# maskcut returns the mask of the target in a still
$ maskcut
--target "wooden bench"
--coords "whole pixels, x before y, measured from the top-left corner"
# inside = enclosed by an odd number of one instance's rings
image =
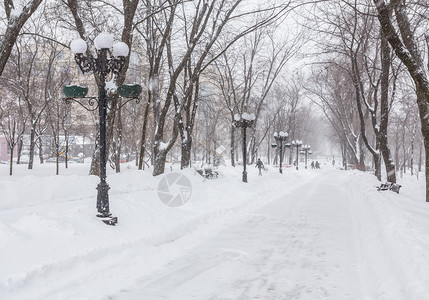
[[[211,179],[218,178],[218,172],[213,170],[210,168],[203,168],[205,169],[200,169],[196,170],[201,176],[207,179]]]
[[[395,183],[389,182],[385,182],[387,183],[382,183],[378,188],[377,187],[378,191],[390,190],[399,194],[399,191],[401,187],[401,185]]]

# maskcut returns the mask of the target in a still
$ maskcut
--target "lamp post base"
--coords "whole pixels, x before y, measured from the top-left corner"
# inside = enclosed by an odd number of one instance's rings
[[[245,170],[242,174],[242,181],[246,183],[247,183],[247,173]]]
[[[109,197],[108,192],[110,188],[108,184],[107,184],[105,180],[101,180],[96,189],[97,189],[97,210],[98,212],[97,217],[104,218],[112,217],[110,216],[112,215],[109,210]]]
[[[105,223],[107,225],[115,226],[118,222],[118,218],[116,217],[112,217],[108,216],[110,217],[101,217],[101,221]]]

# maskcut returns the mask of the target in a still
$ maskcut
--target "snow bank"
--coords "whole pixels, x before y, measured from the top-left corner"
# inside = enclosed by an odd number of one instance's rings
[[[173,172],[178,172],[189,179],[192,185],[192,196],[185,205],[175,208],[167,206],[159,199],[157,189],[162,176],[153,177],[150,171],[138,171],[130,164],[119,174],[109,172],[107,180],[111,188],[109,192],[111,212],[120,219],[117,227],[107,226],[95,217],[95,209],[97,177],[86,175],[89,164],[74,164],[60,176],[52,176],[54,165],[37,165],[31,173],[19,166],[15,171],[17,175],[7,177],[8,166],[0,164],[0,294],[6,299],[104,299],[131,282],[133,274],[150,274],[160,265],[165,264],[203,241],[208,232],[212,233],[225,228],[240,219],[252,217],[251,212],[260,207],[278,199],[288,199],[295,189],[306,187],[310,190],[313,182],[322,176],[332,176],[332,189],[336,187],[338,177],[348,182],[355,217],[353,227],[358,238],[355,246],[359,251],[360,260],[366,262],[358,267],[363,275],[371,274],[374,285],[364,287],[369,296],[379,299],[398,299],[398,288],[392,288],[395,282],[392,278],[397,275],[404,281],[403,294],[417,297],[429,294],[429,288],[421,282],[429,276],[429,243],[426,237],[429,231],[429,209],[423,198],[424,192],[424,182],[413,179],[406,179],[399,195],[390,191],[377,192],[374,186],[378,184],[373,176],[355,171],[325,170],[296,170],[286,167],[281,175],[273,168],[259,177],[256,168],[249,167],[248,185],[241,182],[241,168],[223,167],[219,169],[219,180],[206,180],[192,169],[179,171],[177,166],[173,166]],[[299,203],[300,198],[295,196],[293,202]],[[390,289],[391,293],[379,294]]]

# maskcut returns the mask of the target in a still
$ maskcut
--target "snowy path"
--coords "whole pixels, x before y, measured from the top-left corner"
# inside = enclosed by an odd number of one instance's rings
[[[112,297],[114,299],[248,299],[353,299],[360,298],[363,288],[359,271],[359,261],[355,251],[359,241],[355,235],[355,222],[351,204],[354,199],[352,192],[339,182],[332,183],[330,176],[319,176],[310,187],[306,185],[280,197],[276,200],[252,213],[245,219],[207,238],[203,245],[174,260],[162,269],[140,279],[131,287]]]

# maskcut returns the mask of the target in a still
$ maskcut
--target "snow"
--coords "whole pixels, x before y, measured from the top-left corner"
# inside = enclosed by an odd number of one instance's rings
[[[91,139],[87,137],[79,136],[74,136],[74,143],[77,145],[88,145],[92,143]]]
[[[253,113],[249,114],[247,113],[243,113],[242,116],[243,119],[246,120],[250,121],[255,120],[256,117],[255,116]]]
[[[159,79],[156,77],[152,77],[154,78],[150,78],[147,85],[148,86],[148,90],[150,91],[154,91],[158,88],[159,84]]]
[[[280,131],[279,134],[280,137],[286,137],[289,135],[287,133]]]
[[[129,52],[129,48],[127,44],[123,42],[118,42],[113,45],[113,54],[116,56],[121,56],[125,57],[127,56]]]
[[[103,49],[108,49],[112,48],[113,42],[113,35],[106,33],[100,33],[94,40],[94,44],[95,46],[98,50]]]
[[[95,208],[97,177],[87,175],[89,163],[72,165],[61,171],[64,175],[54,176],[55,165],[37,165],[30,173],[24,165],[15,166],[15,176],[8,176],[8,165],[0,165],[0,293],[4,299],[259,299],[426,299],[429,292],[427,281],[429,277],[429,206],[424,200],[425,184],[414,177],[403,177],[400,195],[390,191],[378,192],[374,186],[379,184],[374,176],[367,173],[334,169],[328,162],[320,170],[285,168],[282,175],[273,167],[266,164],[269,170],[259,177],[253,165],[248,168],[248,185],[241,182],[241,168],[221,167],[218,180],[205,180],[192,169],[180,171],[179,165],[172,165],[172,169],[190,180],[192,187],[191,197],[185,205],[173,208],[166,205],[158,198],[158,185],[165,176],[151,177],[151,170],[137,171],[133,163],[124,165],[119,175],[109,170],[108,178],[111,212],[120,219],[117,227],[107,226],[95,217]]]
[[[10,16],[12,18],[19,18],[23,12],[22,9],[11,9]]]
[[[116,79],[114,75],[109,82],[108,80],[105,84],[105,89],[108,94],[112,94],[116,92],[117,88],[117,86],[115,81]]]
[[[168,147],[168,143],[160,142],[159,146],[159,150],[162,151],[167,149]]]
[[[81,54],[85,53],[87,49],[87,45],[85,41],[82,39],[77,39],[75,40],[74,40],[70,43],[70,47],[73,53],[77,54]]]

